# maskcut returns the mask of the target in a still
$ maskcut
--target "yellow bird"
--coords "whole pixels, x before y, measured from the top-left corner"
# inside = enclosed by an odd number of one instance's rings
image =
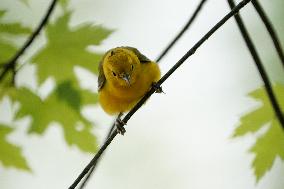
[[[99,65],[98,90],[99,97],[99,101],[101,105],[105,112],[112,115],[119,114],[116,124],[118,131],[123,135],[125,131],[123,127],[124,123],[120,119],[121,114],[128,111],[144,96],[146,92],[150,90],[151,86],[160,79],[161,74],[157,63],[153,62],[144,55],[139,52],[136,48],[130,47],[117,47],[110,50],[106,52],[101,61]],[[161,88],[157,88],[156,91],[158,92],[162,92]]]

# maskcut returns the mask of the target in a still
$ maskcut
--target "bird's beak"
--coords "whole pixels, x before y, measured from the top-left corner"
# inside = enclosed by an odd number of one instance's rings
[[[130,75],[127,74],[123,76],[122,79],[126,81],[129,86],[130,84]]]

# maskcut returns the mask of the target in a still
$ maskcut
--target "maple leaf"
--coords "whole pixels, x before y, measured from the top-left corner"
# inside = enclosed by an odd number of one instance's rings
[[[20,23],[9,23],[3,22],[3,20],[1,18],[5,15],[6,11],[0,9],[0,64],[6,63],[16,52],[18,48],[18,47],[13,44],[6,39],[5,36],[10,35],[16,36],[19,35],[25,35],[30,33],[31,31],[31,29],[21,25]]]
[[[13,130],[13,128],[7,126],[2,124],[0,124],[0,161],[4,167],[13,167],[24,170],[30,171],[30,169],[28,165],[26,160],[22,154],[21,149],[21,148],[7,141],[7,135],[9,135]]]
[[[278,157],[284,160],[284,132],[275,114],[268,97],[264,88],[260,88],[248,94],[253,98],[261,102],[260,106],[252,111],[241,117],[240,121],[241,121],[240,125],[235,129],[233,136],[235,137],[239,137],[249,133],[254,133],[261,129],[264,125],[269,124],[269,129],[261,136],[257,139],[255,144],[251,147],[250,152],[254,153],[255,155],[252,165],[257,182],[263,177],[266,172],[270,170],[276,158]],[[280,84],[276,84],[273,88],[279,103],[280,107],[284,108],[284,86]]]
[[[91,45],[98,45],[112,32],[100,26],[95,26],[91,24],[84,24],[74,28],[70,28],[68,24],[70,21],[71,12],[65,12],[54,24],[48,25],[46,29],[47,37],[47,43],[43,49],[36,55],[34,57],[32,61],[37,65],[38,69],[38,74],[39,82],[41,83],[51,76],[55,79],[57,83],[68,80],[74,80],[74,66],[80,66],[96,74],[98,73],[98,64],[101,58],[102,54],[98,53],[93,53],[88,51],[87,47]]]
[[[40,99],[38,96],[31,91],[25,88],[19,89],[18,96],[15,100],[19,101],[21,105],[16,115],[16,120],[26,116],[31,116],[32,119],[30,127],[29,132],[33,133],[42,134],[52,122],[56,122],[60,124],[64,132],[64,136],[66,140],[69,145],[75,145],[82,150],[88,152],[95,152],[97,149],[97,142],[96,138],[91,131],[93,127],[92,123],[82,116],[79,109],[80,105],[80,99],[81,97],[79,92],[73,89],[72,94],[66,98],[62,96],[62,87],[66,87],[64,83],[63,86],[59,85],[45,100]],[[76,97],[72,99],[73,103],[70,103],[69,97]],[[67,91],[72,92],[69,88]]]

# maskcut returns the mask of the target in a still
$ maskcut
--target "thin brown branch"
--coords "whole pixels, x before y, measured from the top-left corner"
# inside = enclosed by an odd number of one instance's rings
[[[157,62],[159,62],[168,52],[175,44],[181,37],[185,32],[191,25],[194,21],[200,11],[201,11],[202,7],[207,0],[201,0],[193,14],[185,25],[182,29],[176,36],[162,52],[158,57],[156,61]]]
[[[130,111],[124,118],[122,121],[125,123],[129,122],[128,121],[133,115],[146,101],[155,91],[155,88],[161,86],[161,84],[167,80],[177,68],[179,68],[190,56],[194,54],[199,47],[214,33],[228,20],[234,15],[248,3],[252,0],[243,0],[225,16],[213,27],[187,52],[162,78],[158,81],[154,89],[153,86],[144,96]],[[101,156],[109,145],[111,143],[118,133],[116,129],[110,136],[106,141],[101,147],[97,153],[84,169],[75,180],[69,188],[70,189],[75,189],[75,188],[81,180],[89,171],[92,167],[96,165]]]
[[[280,41],[277,35],[275,30],[274,29],[272,24],[266,14],[262,7],[259,3],[258,0],[252,0],[252,3],[257,12],[262,20],[273,42],[274,46],[281,61],[283,67],[284,69],[284,55],[283,50],[281,46]]]
[[[280,106],[273,91],[271,83],[267,74],[263,66],[263,64],[260,58],[252,41],[246,28],[240,15],[236,13],[235,18],[235,19],[242,35],[245,42],[251,54],[257,68],[262,79],[263,80],[265,89],[268,96],[273,109],[284,131],[284,118],[280,108]],[[228,4],[232,10],[235,6],[235,4],[233,0],[227,0]]]
[[[94,173],[95,169],[98,166],[96,166],[98,162],[96,164],[92,166],[93,167],[89,170],[88,174],[87,174],[79,187],[79,189],[83,189],[86,185],[93,173]],[[115,126],[115,120],[112,125],[109,129],[105,139],[106,142],[108,139],[115,130],[116,129]]]
[[[32,43],[37,36],[47,23],[51,14],[53,11],[56,4],[57,0],[52,0],[52,1],[45,15],[41,21],[38,26],[31,35],[28,39],[24,44],[22,48],[20,48],[16,54],[3,66],[3,70],[0,75],[0,82],[8,72],[10,70],[17,70],[15,69],[16,67],[17,61],[24,53],[27,49]]]

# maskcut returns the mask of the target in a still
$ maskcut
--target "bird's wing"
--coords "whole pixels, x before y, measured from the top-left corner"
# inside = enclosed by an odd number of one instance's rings
[[[139,50],[133,47],[125,46],[127,47],[122,47],[129,50],[130,50],[135,53],[135,54],[138,58],[141,63],[144,64],[142,63],[146,63],[153,62],[151,60],[141,53],[140,52]]]
[[[106,78],[104,74],[103,68],[103,64],[105,56],[104,56],[100,62],[99,65],[98,72],[99,70],[98,83],[98,91],[100,91],[104,85],[106,81]]]

